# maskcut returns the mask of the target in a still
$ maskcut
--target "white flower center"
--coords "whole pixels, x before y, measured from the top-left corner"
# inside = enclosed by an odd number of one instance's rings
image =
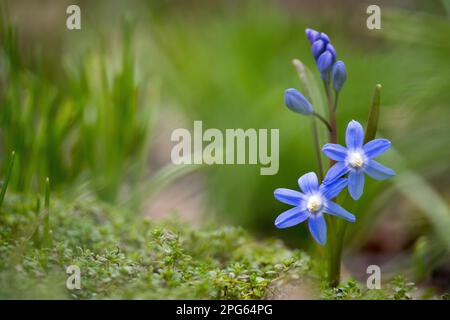
[[[349,154],[348,159],[349,164],[354,168],[361,168],[364,164],[364,160],[362,154],[359,152],[353,152]]]
[[[312,213],[314,213],[318,211],[322,208],[323,204],[322,198],[321,197],[317,195],[312,195],[314,196],[309,197],[307,204],[307,209]]]

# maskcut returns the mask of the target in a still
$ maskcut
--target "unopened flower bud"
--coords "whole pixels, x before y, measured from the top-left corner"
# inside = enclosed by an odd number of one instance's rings
[[[295,112],[300,113],[304,115],[311,115],[313,112],[313,107],[309,101],[298,91],[296,89],[290,88],[285,91],[285,105],[291,110]]]
[[[307,37],[311,44],[312,44],[317,40],[319,39],[320,35],[321,34],[317,31],[309,28],[308,27],[305,31]]]
[[[329,39],[328,35],[322,32],[321,34],[320,32],[320,37],[318,37],[326,43],[326,44],[330,43],[330,39]]]
[[[320,55],[325,51],[325,44],[322,40],[318,40],[313,43],[311,48],[313,56],[316,61]]]
[[[346,80],[347,76],[345,64],[341,61],[337,61],[334,65],[332,71],[332,78],[334,90],[338,93],[342,88]]]
[[[320,73],[323,79],[327,78],[327,76],[333,64],[333,57],[331,53],[327,51],[326,51],[320,55],[317,61],[317,66]]]
[[[328,43],[325,50],[331,53],[333,58],[333,62],[336,61],[336,52],[334,46],[330,43]]]

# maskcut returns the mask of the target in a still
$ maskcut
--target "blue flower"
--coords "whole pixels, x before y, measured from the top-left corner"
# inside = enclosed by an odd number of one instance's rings
[[[332,201],[347,184],[347,179],[338,179],[334,182],[326,185],[322,184],[319,186],[317,177],[315,173],[309,172],[299,178],[298,183],[302,192],[283,188],[279,188],[274,191],[274,195],[276,199],[284,203],[294,206],[294,207],[284,212],[277,217],[274,224],[278,228],[287,228],[298,224],[308,219],[309,229],[314,239],[321,245],[326,244],[327,231],[324,213],[340,217],[351,222],[355,222],[355,216],[337,204]]]
[[[309,101],[299,92],[295,89],[291,88],[285,91],[285,105],[292,111],[306,115],[311,115],[313,112],[313,107]]]
[[[337,179],[348,173],[348,190],[352,198],[356,200],[360,198],[363,192],[364,184],[364,173],[375,179],[380,180],[388,179],[396,174],[393,170],[382,165],[373,159],[387,150],[392,144],[386,139],[375,139],[363,145],[364,137],[364,133],[361,124],[353,120],[348,125],[346,132],[346,148],[338,144],[326,144],[322,150],[326,156],[333,160],[338,161],[330,169],[327,173],[324,179],[324,184],[332,183]]]

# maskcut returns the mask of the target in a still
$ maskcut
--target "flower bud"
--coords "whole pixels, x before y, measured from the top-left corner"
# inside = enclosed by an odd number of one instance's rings
[[[305,31],[307,37],[311,44],[312,44],[317,40],[319,39],[320,35],[321,34],[317,31],[309,28],[308,27]]]
[[[327,51],[325,51],[325,52],[321,54],[317,60],[317,65],[318,69],[322,76],[328,74],[332,66],[333,62],[333,57],[331,53]]]
[[[295,112],[300,113],[304,115],[311,115],[313,112],[313,107],[309,101],[299,92],[295,89],[291,88],[285,91],[285,105],[291,110]]]
[[[321,34],[320,32],[320,37],[318,37],[326,43],[326,44],[330,43],[330,39],[329,39],[328,35],[322,32]]]
[[[330,43],[328,43],[325,50],[331,53],[333,57],[333,62],[336,61],[336,52],[334,46]]]
[[[316,61],[320,55],[324,52],[325,48],[325,44],[322,40],[318,40],[313,43],[311,49],[314,57]]]
[[[342,88],[346,80],[347,76],[345,64],[341,61],[337,61],[334,65],[332,71],[332,78],[334,90],[338,93]]]

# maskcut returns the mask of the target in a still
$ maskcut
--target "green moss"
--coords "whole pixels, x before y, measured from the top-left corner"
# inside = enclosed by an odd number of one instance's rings
[[[312,261],[306,253],[286,248],[279,240],[256,240],[240,227],[206,225],[195,229],[172,218],[160,224],[138,217],[124,209],[87,198],[69,202],[52,198],[50,217],[52,241],[51,248],[45,240],[44,212],[39,212],[39,202],[32,198],[9,194],[0,212],[0,299],[70,298],[75,299],[115,298],[134,299],[138,298],[155,299],[195,298],[202,299],[259,299],[267,297],[277,298],[276,290],[283,291],[283,287],[273,290],[279,279],[300,278],[307,279],[322,289],[319,297],[325,299],[410,299],[414,286],[401,277],[395,278],[380,290],[367,290],[363,285],[352,279],[342,282],[338,288],[331,289],[326,287],[323,262]],[[66,288],[67,268],[70,264],[78,266],[81,271],[81,290],[70,290]]]
[[[386,300],[406,300],[413,299],[412,293],[416,290],[415,284],[407,281],[403,276],[396,276],[387,283],[383,285],[383,289],[374,289],[370,290],[353,279],[351,279],[344,281],[336,288],[328,288],[324,287],[322,293],[322,298],[327,299],[346,300],[350,299],[379,300],[379,299]]]
[[[255,241],[242,228],[206,226],[196,229],[173,220],[158,224],[145,219],[133,218],[126,211],[88,199],[82,199],[69,203],[53,198],[50,219],[52,227],[53,246],[48,249],[43,241],[42,215],[36,213],[36,200],[17,196],[9,196],[0,215],[0,279],[1,286],[0,298],[209,298],[232,299],[256,299],[264,297],[267,288],[271,281],[289,270],[301,275],[311,272],[312,266],[310,259],[305,253],[289,250],[277,241]],[[68,290],[65,286],[67,277],[66,269],[69,265],[77,265],[81,271],[81,290]]]

